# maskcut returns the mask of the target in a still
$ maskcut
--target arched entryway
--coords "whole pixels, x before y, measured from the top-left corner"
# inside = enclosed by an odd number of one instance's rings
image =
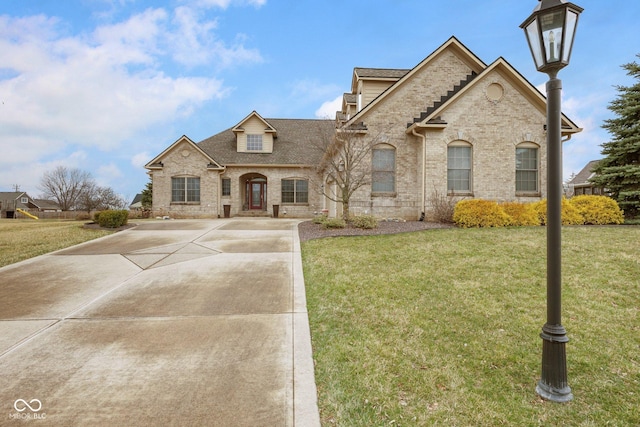
[[[243,210],[259,210],[263,211],[267,209],[267,179],[264,175],[258,174],[248,174],[241,177],[241,182],[243,182],[242,188],[244,189],[244,197]]]

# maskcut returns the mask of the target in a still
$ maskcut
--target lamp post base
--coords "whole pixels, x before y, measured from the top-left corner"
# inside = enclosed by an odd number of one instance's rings
[[[568,341],[564,327],[561,325],[551,325],[545,324],[540,335],[543,340],[542,371],[541,378],[536,387],[536,391],[543,399],[555,402],[567,402],[573,399],[571,389],[568,385],[566,361],[566,353],[565,346]]]

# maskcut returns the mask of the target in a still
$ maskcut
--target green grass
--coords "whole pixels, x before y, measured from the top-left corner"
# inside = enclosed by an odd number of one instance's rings
[[[546,316],[546,292],[545,229],[541,227],[502,229],[445,229],[398,235],[320,239],[303,243],[302,252],[322,425],[356,426],[421,425],[466,426],[522,425],[611,426],[640,426],[640,227],[621,226],[615,227],[563,227],[563,323],[568,332],[567,359],[569,382],[575,399],[564,405],[541,400],[534,391],[540,372],[542,344],[539,334]]]
[[[84,229],[84,222],[55,220],[33,220],[1,219],[0,224],[0,267],[64,248],[112,233],[111,231]]]

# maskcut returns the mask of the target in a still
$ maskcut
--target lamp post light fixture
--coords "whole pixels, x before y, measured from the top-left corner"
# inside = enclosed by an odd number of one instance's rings
[[[543,341],[542,364],[541,378],[536,387],[536,392],[544,399],[556,402],[566,402],[574,399],[567,378],[566,355],[565,345],[569,341],[561,321],[561,243],[562,163],[561,118],[561,82],[557,77],[558,71],[569,64],[578,18],[583,8],[564,0],[539,0],[538,4],[531,15],[519,26],[524,30],[537,70],[548,74],[550,80],[546,83],[547,101],[547,320],[542,329],[541,337]]]

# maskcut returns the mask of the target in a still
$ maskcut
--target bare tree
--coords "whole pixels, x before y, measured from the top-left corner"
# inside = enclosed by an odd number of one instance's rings
[[[115,192],[111,187],[101,187],[92,181],[88,182],[78,199],[76,208],[87,211],[89,214],[93,211],[112,209],[124,209],[127,204],[126,200]]]
[[[79,199],[88,186],[93,184],[93,179],[89,173],[76,168],[69,169],[64,166],[59,166],[53,170],[44,173],[40,181],[39,189],[42,193],[43,198],[55,200],[63,211],[67,211],[75,208]]]
[[[323,150],[324,156],[319,167],[320,171],[326,178],[327,182],[320,186],[322,194],[329,199],[342,205],[342,218],[348,220],[351,199],[355,192],[364,186],[371,185],[372,179],[372,153],[374,146],[382,142],[382,132],[376,135],[369,135],[365,126],[361,123],[345,128],[338,128],[330,139],[324,141],[324,146],[319,148]]]

